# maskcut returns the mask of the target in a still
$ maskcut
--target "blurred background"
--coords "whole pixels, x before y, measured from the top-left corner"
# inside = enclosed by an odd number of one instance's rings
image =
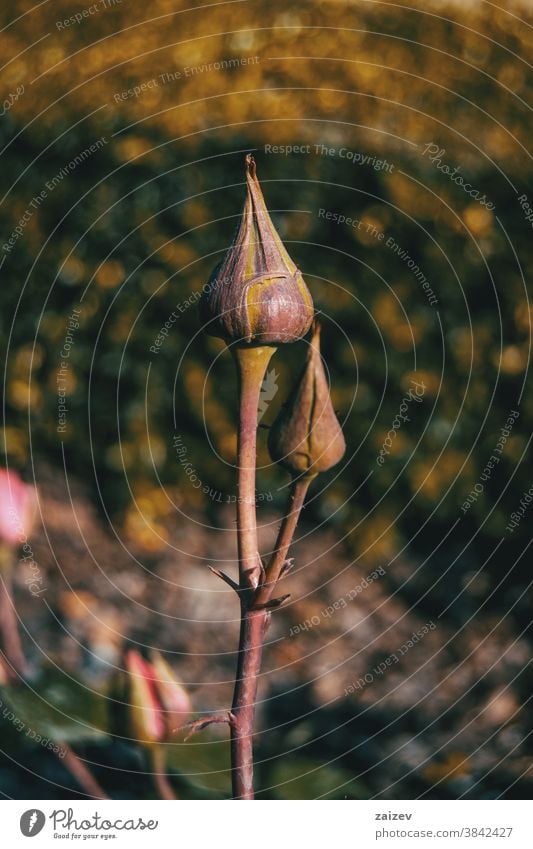
[[[234,574],[236,395],[233,365],[221,342],[202,333],[196,305],[202,287],[231,240],[243,206],[244,154],[253,150],[267,203],[288,250],[303,272],[323,322],[323,354],[349,449],[342,464],[313,486],[298,534],[289,603],[273,617],[261,683],[257,741],[259,790],[261,798],[519,798],[531,794],[531,498],[532,395],[530,378],[533,169],[529,150],[532,26],[531,4],[338,2],[313,0],[291,7],[277,0],[239,0],[200,5],[154,0],[145,10],[126,0],[102,0],[85,6],[56,0],[36,6],[21,1],[0,9],[2,70],[0,253],[3,396],[2,463],[39,487],[39,516],[30,538],[43,592],[31,593],[27,562],[19,560],[13,572],[15,606],[32,676],[7,688],[1,698],[32,736],[1,715],[0,793],[13,798],[68,798],[83,792],[42,738],[69,741],[112,797],[141,799],[154,793],[142,750],[124,733],[113,733],[111,688],[125,643],[161,651],[191,695],[195,716],[229,706],[239,624],[233,594],[205,568],[210,563]],[[266,434],[306,353],[304,341],[279,351],[272,363],[259,444],[258,513],[264,550],[271,547],[287,493],[287,476],[267,458]],[[217,798],[229,794],[227,732],[216,729],[167,747],[174,788],[184,798]]]

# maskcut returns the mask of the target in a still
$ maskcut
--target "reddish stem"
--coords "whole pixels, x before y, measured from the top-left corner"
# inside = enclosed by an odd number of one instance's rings
[[[256,448],[259,400],[261,387],[267,367],[275,348],[262,346],[249,348],[239,347],[232,349],[237,367],[239,396],[238,467],[237,529],[240,587],[255,589],[260,579],[261,569],[257,540],[255,479],[256,475]]]
[[[243,604],[241,615],[241,625],[238,662],[232,710],[231,733],[232,781],[233,795],[234,799],[252,800],[254,796],[253,781],[253,733],[258,677],[260,670],[264,640],[270,619],[270,612],[266,610],[248,610]]]
[[[57,743],[65,754],[60,759],[63,764],[89,796],[99,799],[108,799],[109,797],[101,787],[91,772],[86,765],[72,749],[68,744],[64,742]]]
[[[260,390],[267,366],[275,349],[271,347],[239,347],[233,350],[237,366],[239,390],[238,474],[237,525],[239,564],[239,581],[241,600],[241,621],[237,668],[232,708],[231,736],[232,778],[233,797],[237,799],[253,799],[253,729],[258,676],[260,669],[263,644],[270,613],[250,609],[254,593],[261,579],[262,569],[257,540],[255,479],[256,473],[256,443]]]
[[[237,674],[232,711],[232,778],[234,799],[254,799],[253,782],[253,731],[258,677],[260,670],[264,641],[270,620],[270,612],[264,608],[248,609],[244,600],[242,605],[239,653]],[[253,601],[254,605],[265,604],[269,601],[281,574],[310,482],[312,477],[295,479],[292,485],[288,511],[283,520],[263,585],[258,591]]]

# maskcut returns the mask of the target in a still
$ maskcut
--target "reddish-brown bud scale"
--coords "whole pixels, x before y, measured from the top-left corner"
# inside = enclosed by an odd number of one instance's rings
[[[250,345],[275,345],[298,340],[309,330],[313,316],[313,301],[301,273],[287,252],[270,218],[256,173],[255,161],[249,154],[246,158],[246,199],[238,231],[223,260],[213,271],[200,305],[201,315],[208,333],[234,343]]]

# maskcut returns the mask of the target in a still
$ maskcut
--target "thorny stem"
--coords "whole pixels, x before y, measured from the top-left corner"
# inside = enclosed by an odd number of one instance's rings
[[[58,744],[64,753],[60,758],[62,763],[73,776],[81,787],[89,796],[99,799],[108,799],[109,797],[102,788],[86,765],[72,749],[67,743],[62,741]]]
[[[164,749],[160,746],[157,746],[152,749],[151,754],[154,784],[158,792],[161,799],[166,800],[175,800],[178,798],[173,790],[167,775],[166,760]]]
[[[239,385],[238,476],[237,527],[239,562],[239,575],[241,606],[241,621],[237,668],[232,707],[231,730],[232,788],[234,799],[253,799],[253,729],[258,676],[260,669],[264,639],[270,616],[269,611],[249,609],[254,593],[261,579],[262,568],[257,541],[255,478],[256,472],[256,446],[259,398],[261,386],[267,366],[275,349],[271,347],[263,347],[237,348],[233,350],[237,366]]]
[[[253,778],[253,739],[255,708],[257,689],[257,681],[260,670],[264,640],[270,619],[270,612],[266,610],[249,610],[243,602],[241,609],[241,623],[238,662],[232,708],[231,727],[232,791],[234,799],[250,800],[254,799]]]
[[[241,621],[237,668],[231,715],[232,792],[235,799],[250,800],[254,799],[253,778],[253,737],[258,678],[260,672],[263,646],[271,615],[267,606],[285,565],[287,555],[310,482],[314,475],[297,478],[293,481],[287,515],[284,517],[270,563],[265,574],[258,551],[255,496],[257,413],[261,386],[268,363],[275,349],[268,347],[238,348],[234,351],[239,380],[238,482],[237,525],[239,560],[239,591],[241,607]]]
[[[256,605],[264,605],[269,601],[280,577],[286,562],[287,554],[293,538],[306,495],[310,484],[314,476],[293,478],[289,499],[289,504],[287,512],[283,519],[273,553],[269,564],[267,568],[264,582],[257,594],[255,600]]]

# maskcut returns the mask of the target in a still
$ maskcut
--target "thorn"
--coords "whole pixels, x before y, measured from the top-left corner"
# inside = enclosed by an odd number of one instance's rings
[[[261,563],[259,560],[258,566],[249,569],[244,571],[243,575],[248,578],[256,579],[257,577],[258,567],[260,572],[261,572],[262,568],[263,568]],[[255,585],[255,580],[254,582],[254,587]]]
[[[280,573],[280,578],[286,576],[291,569],[293,568],[294,564],[294,558],[288,558],[285,562]]]
[[[255,605],[253,609],[270,609],[277,608],[283,604],[288,598],[289,600],[291,593],[282,596],[268,601],[264,603],[260,603]]]
[[[208,565],[208,569],[214,574],[220,578],[233,589],[236,593],[240,593],[240,588],[238,584],[229,576],[225,573],[220,570]]]
[[[224,724],[222,723],[232,724],[232,715],[230,711],[227,716],[221,715],[214,715],[200,718],[186,724],[175,730],[176,731],[182,731],[188,728],[189,730],[183,741],[188,740],[195,734],[200,732],[212,724]]]

